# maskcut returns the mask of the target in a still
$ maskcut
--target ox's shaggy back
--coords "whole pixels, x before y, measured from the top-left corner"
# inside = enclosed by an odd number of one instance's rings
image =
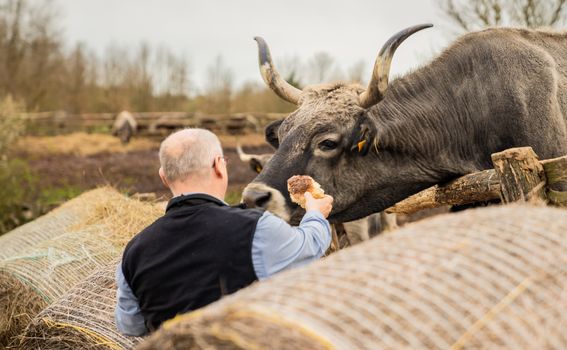
[[[518,349],[567,348],[567,210],[517,205],[479,209],[456,214],[449,214],[411,225],[391,235],[381,236],[355,247],[344,250],[310,266],[283,273],[270,280],[259,283],[196,312],[180,316],[168,322],[138,349],[224,349],[233,348],[324,349],[418,349],[505,348]]]

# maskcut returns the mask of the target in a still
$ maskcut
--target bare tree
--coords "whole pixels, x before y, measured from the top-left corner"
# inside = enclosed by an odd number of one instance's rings
[[[303,69],[301,61],[298,56],[284,56],[281,60],[276,63],[279,69],[285,80],[293,86],[302,89],[303,85],[302,80],[302,75]]]
[[[207,102],[205,108],[205,112],[212,113],[224,113],[230,111],[232,88],[233,90],[233,73],[231,69],[225,65],[222,55],[218,55],[213,63],[207,68],[207,85],[205,98]]]
[[[154,107],[160,110],[173,110],[183,108],[189,94],[190,84],[189,78],[190,68],[189,62],[184,55],[176,55],[163,45],[157,48],[152,66],[152,70],[154,86],[154,94],[155,100]]]
[[[504,25],[521,26],[532,28],[550,26],[559,26],[565,24],[567,17],[567,8],[566,4],[567,0],[547,0],[543,1],[533,0],[436,0],[441,9],[458,28],[460,31],[470,31],[488,27],[500,26]]]
[[[16,101],[15,102],[9,94],[8,96],[0,100],[0,163],[4,161],[6,157],[7,150],[21,133],[24,129],[24,125],[22,117],[23,109],[22,105]]]
[[[45,103],[52,107],[56,105],[52,102],[58,100],[60,91],[57,87],[59,76],[63,70],[61,50],[61,41],[58,28],[55,24],[58,12],[52,1],[2,0],[0,4],[0,93],[12,95],[16,98],[25,100],[29,108],[36,108]]]
[[[86,88],[88,83],[87,74],[87,61],[84,44],[78,43],[72,53],[69,59],[69,77],[68,96],[69,100],[68,104],[70,112],[75,113],[82,113],[87,104],[88,97]]]
[[[311,84],[312,83],[322,83],[331,80],[331,75],[335,72],[333,69],[335,64],[334,60],[328,53],[324,52],[317,52],[308,63],[308,71]]]
[[[143,110],[152,110],[153,98],[154,84],[150,66],[152,57],[152,50],[149,44],[144,42],[140,46],[134,63],[129,71],[130,75],[125,83],[125,84],[133,94],[131,96],[131,105],[136,106],[136,109]]]
[[[170,95],[172,96],[187,95],[189,88],[189,63],[184,55],[177,56],[171,52],[168,48],[162,46],[157,49],[153,66],[155,75],[154,80],[155,93],[159,95]]]
[[[190,83],[189,78],[189,73],[190,69],[186,58],[182,56],[181,57],[177,57],[173,55],[168,55],[167,65],[169,72],[168,76],[169,78],[169,85],[167,91],[169,94],[177,96],[189,94],[188,93]]]
[[[350,81],[354,82],[363,83],[364,81],[365,76],[366,64],[363,60],[360,60],[356,62],[348,69],[347,79]]]

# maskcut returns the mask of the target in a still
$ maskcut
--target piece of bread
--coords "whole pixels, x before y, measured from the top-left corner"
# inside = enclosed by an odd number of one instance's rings
[[[318,198],[319,199],[325,197],[324,191],[317,182],[313,180],[310,176],[304,175],[295,175],[287,180],[288,189],[292,202],[296,203],[305,209],[305,199],[304,195],[306,192],[310,192],[314,198]]]

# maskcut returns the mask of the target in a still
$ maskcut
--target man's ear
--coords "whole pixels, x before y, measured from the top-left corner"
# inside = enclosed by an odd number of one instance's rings
[[[265,130],[265,137],[266,141],[276,149],[279,147],[278,130],[281,124],[284,120],[285,119],[281,119],[273,122],[268,125],[267,126]]]
[[[376,135],[376,131],[375,124],[371,122],[368,118],[366,114],[362,114],[358,119],[353,129],[350,140],[350,148],[351,152],[365,156],[373,145],[375,141]]]
[[[168,188],[169,188],[169,186],[168,182],[166,178],[162,167],[160,167],[158,172],[159,174],[159,176],[163,184]]]
[[[213,169],[215,173],[218,177],[220,177],[224,176],[221,163],[218,159],[222,159],[222,157],[218,158],[215,158],[214,164],[213,165]]]

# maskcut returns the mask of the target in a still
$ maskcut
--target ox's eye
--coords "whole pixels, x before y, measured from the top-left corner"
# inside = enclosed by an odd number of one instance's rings
[[[318,148],[323,151],[328,151],[336,149],[338,147],[338,143],[332,140],[326,139],[319,143]]]

